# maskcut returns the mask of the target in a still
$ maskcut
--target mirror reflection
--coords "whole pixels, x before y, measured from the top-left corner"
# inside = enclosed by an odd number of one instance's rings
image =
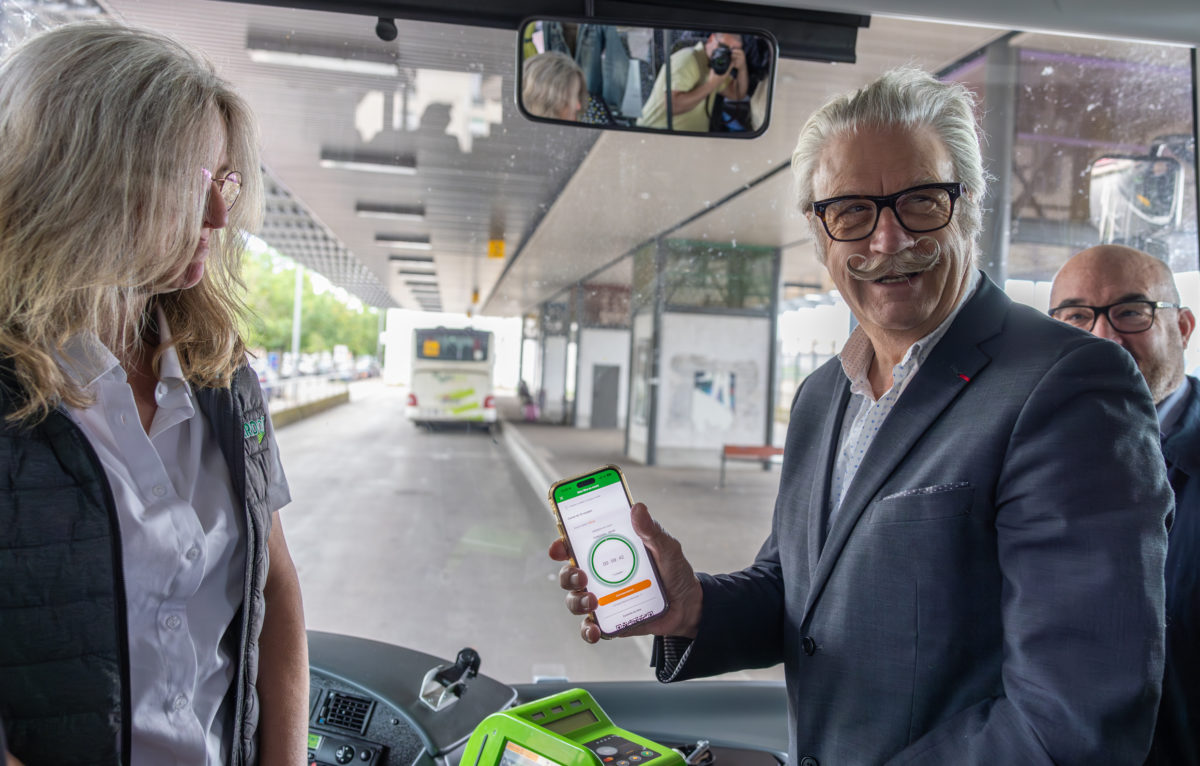
[[[777,47],[773,39],[764,34],[745,31],[705,31],[596,24],[554,20],[534,20],[523,27],[521,37],[521,64],[518,91],[522,110],[531,119],[571,122],[616,129],[649,129],[680,133],[749,137],[762,132],[768,124]]]
[[[1172,156],[1102,156],[1091,165],[1089,188],[1090,219],[1099,231],[1100,241],[1126,244],[1150,252],[1165,253],[1166,241],[1178,227],[1182,220],[1184,181],[1181,163]]]

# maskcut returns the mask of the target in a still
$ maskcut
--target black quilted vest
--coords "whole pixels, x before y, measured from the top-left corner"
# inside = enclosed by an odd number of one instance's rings
[[[66,766],[130,764],[127,620],[119,527],[113,497],[102,465],[84,435],[63,411],[55,411],[33,429],[19,429],[0,421],[0,718],[9,750],[24,763]],[[234,626],[241,656],[233,692],[236,696],[233,765],[244,766],[256,763],[258,641],[263,619],[263,589],[268,565],[266,540],[270,527],[269,492],[275,446],[273,434],[258,435],[264,430],[266,409],[256,375],[247,367],[240,368],[230,389],[197,389],[198,406],[211,425],[226,459],[236,496],[242,499],[247,537],[245,597]],[[14,408],[8,365],[0,369],[0,419]]]

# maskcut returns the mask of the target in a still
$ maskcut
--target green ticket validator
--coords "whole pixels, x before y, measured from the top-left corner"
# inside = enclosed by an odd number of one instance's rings
[[[683,766],[684,760],[675,751],[617,727],[588,692],[582,689],[573,689],[489,715],[478,725],[468,741],[461,762],[464,766]]]

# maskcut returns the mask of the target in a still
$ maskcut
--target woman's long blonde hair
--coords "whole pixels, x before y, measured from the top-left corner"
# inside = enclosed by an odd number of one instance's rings
[[[244,232],[256,229],[262,216],[262,181],[254,122],[248,106],[204,59],[165,35],[110,23],[85,23],[62,26],[20,44],[0,64],[0,312],[0,355],[12,366],[18,391],[9,422],[37,422],[61,402],[81,407],[91,403],[87,393],[61,369],[56,356],[71,337],[92,331],[122,360],[138,345],[146,319],[157,306],[164,311],[188,381],[197,386],[226,386],[246,353],[236,323],[242,312],[239,271]],[[208,191],[202,169],[216,173],[223,139],[230,169],[242,172],[243,189],[224,229],[213,231],[203,280],[191,289],[163,292],[197,248]]]

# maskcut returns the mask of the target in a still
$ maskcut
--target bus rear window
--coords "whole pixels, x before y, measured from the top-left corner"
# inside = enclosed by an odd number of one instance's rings
[[[416,358],[421,359],[434,359],[448,361],[482,361],[488,359],[488,334],[484,332],[439,329],[437,330],[418,330],[416,340]]]

